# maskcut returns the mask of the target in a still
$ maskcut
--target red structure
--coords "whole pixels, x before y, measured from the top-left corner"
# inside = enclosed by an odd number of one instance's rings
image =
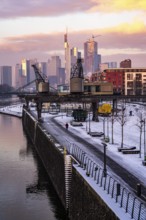
[[[102,74],[103,76],[104,81],[110,82],[113,83],[113,91],[115,94],[119,94],[119,93],[123,94],[124,88],[124,77],[125,73],[124,69],[108,69],[104,70]]]

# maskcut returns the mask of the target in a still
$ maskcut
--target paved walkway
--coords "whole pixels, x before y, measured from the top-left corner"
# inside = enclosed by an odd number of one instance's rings
[[[50,118],[48,122],[49,123],[44,123],[44,127],[48,130],[50,134],[57,139],[57,141],[63,144],[63,140],[66,136],[69,140],[71,138],[72,142],[74,139],[74,142],[78,142],[84,146],[84,149],[87,149],[88,153],[90,149],[90,153],[94,155],[94,159],[96,157],[98,162],[99,158],[102,162],[103,160],[103,152],[102,152],[96,147],[86,140],[85,140],[78,136],[72,133],[70,130],[66,131],[65,127],[62,127],[54,118]],[[136,188],[138,183],[141,183],[142,186],[141,191],[141,195],[142,193],[141,199],[146,202],[146,186],[143,186],[141,182],[137,177],[132,174],[127,170],[120,165],[115,161],[109,157],[107,155],[107,167],[109,167],[112,171],[114,173],[122,179],[125,183],[125,185],[128,185],[130,189],[131,190],[136,193],[137,193]]]

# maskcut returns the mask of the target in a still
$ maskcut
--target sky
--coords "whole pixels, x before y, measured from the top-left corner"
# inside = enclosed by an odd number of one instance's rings
[[[15,65],[16,63],[20,63],[23,58],[30,59],[36,59],[40,62],[44,61],[45,62],[53,55],[59,55],[62,59],[62,66],[64,66],[64,34],[67,29],[68,35],[68,40],[70,47],[78,47],[79,51],[83,52],[83,44],[94,36],[94,40],[98,42],[98,52],[102,57],[102,62],[110,62],[115,61],[119,64],[120,61],[127,59],[132,59],[132,67],[146,67],[145,61],[146,59],[146,0],[140,0],[76,0],[72,1],[64,0],[27,0],[23,1],[17,0],[0,0],[0,65]]]

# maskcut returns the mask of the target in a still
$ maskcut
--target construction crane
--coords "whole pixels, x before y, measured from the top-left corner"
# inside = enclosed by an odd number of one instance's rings
[[[95,38],[103,35],[96,35],[96,36],[92,34],[92,38],[94,41],[94,37]]]
[[[91,38],[88,39],[89,42],[93,42],[94,41],[94,37],[95,38],[103,35],[94,35],[92,34]]]
[[[32,66],[34,70],[36,78],[36,89],[38,93],[48,93],[49,91],[49,82],[45,82],[45,78],[42,76],[41,72],[36,63],[34,64],[32,64]]]

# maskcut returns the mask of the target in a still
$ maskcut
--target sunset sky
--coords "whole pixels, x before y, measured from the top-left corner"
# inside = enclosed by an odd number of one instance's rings
[[[102,35],[94,38],[98,43],[98,52],[102,57],[102,62],[111,61],[118,61],[118,65],[121,60],[128,59],[132,59],[132,67],[146,67],[146,0],[72,0],[27,0],[23,1],[17,0],[0,0],[0,65],[15,65],[16,63],[20,63],[22,58],[31,59],[37,58],[39,62],[46,61],[53,55],[58,55],[63,57],[64,53],[64,34],[68,29],[68,39],[70,47],[76,46],[81,51],[83,51],[83,43],[92,37],[92,35]],[[61,66],[64,66],[63,61]]]

